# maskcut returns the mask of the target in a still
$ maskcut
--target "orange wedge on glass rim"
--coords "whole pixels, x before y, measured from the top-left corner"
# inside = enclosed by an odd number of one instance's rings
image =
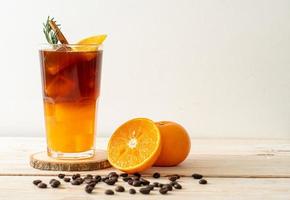
[[[74,48],[75,50],[82,51],[94,51],[98,49],[98,48],[103,42],[106,38],[108,36],[104,34],[102,35],[97,35],[88,37],[83,39],[78,42]]]
[[[108,159],[112,166],[122,171],[129,173],[133,173],[143,171],[149,168],[154,164],[158,157],[161,151],[161,135],[158,128],[152,120],[144,118],[137,118],[128,121],[122,125],[114,132],[109,141],[107,149]]]

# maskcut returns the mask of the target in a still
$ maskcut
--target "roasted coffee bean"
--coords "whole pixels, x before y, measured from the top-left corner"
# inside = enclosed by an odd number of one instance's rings
[[[129,185],[133,185],[133,182],[135,182],[131,179],[129,179],[128,182]]]
[[[141,174],[137,172],[137,173],[132,174],[136,177],[139,177],[140,179],[141,175]]]
[[[173,186],[178,183],[176,181],[172,181],[169,183],[172,187]]]
[[[39,180],[34,180],[33,183],[35,185],[37,185],[43,181]]]
[[[140,188],[139,192],[143,194],[149,194],[151,190],[149,190],[151,189],[146,187],[144,188]]]
[[[128,177],[128,174],[126,173],[121,173],[120,176],[123,177]]]
[[[154,185],[151,184],[146,187],[150,189],[150,190],[154,190]]]
[[[159,189],[159,193],[165,195],[163,194],[167,194],[168,190],[166,187],[163,187]]]
[[[95,179],[89,178],[84,178],[84,183],[88,184],[92,182],[96,182]]]
[[[108,178],[112,180],[115,182],[119,181],[118,180],[118,177],[113,176],[113,177]]]
[[[136,180],[140,180],[140,177],[136,176],[132,176],[131,179]]]
[[[73,181],[74,180],[80,177],[80,174],[73,174],[72,177]]]
[[[115,189],[116,192],[124,192],[125,190],[126,189],[122,186],[117,186]]]
[[[178,183],[176,183],[172,186],[176,189],[182,189],[182,186]]]
[[[73,185],[81,185],[82,183],[82,182],[78,180],[80,179],[74,179],[76,180],[72,180],[71,183]]]
[[[84,179],[80,177],[76,179],[74,179],[80,182],[81,185],[84,181]]]
[[[132,188],[130,190],[129,188],[129,193],[132,194],[136,194],[136,190]]]
[[[124,182],[128,182],[128,180],[132,180],[133,179],[129,177],[125,177],[122,179]]]
[[[61,185],[60,181],[56,180],[54,181],[50,184],[51,186],[51,187],[55,188],[59,187],[60,183]]]
[[[200,174],[194,173],[193,175],[192,173],[192,177],[195,179],[202,179],[204,177]]]
[[[172,176],[168,178],[170,181],[176,181],[178,178],[179,177],[173,176]]]
[[[200,179],[199,182],[199,184],[207,184],[207,180],[203,179]]]
[[[169,190],[167,191],[172,191],[172,186],[169,184],[165,184],[161,187],[163,188],[167,188]]]
[[[115,172],[110,172],[108,175],[109,179],[111,177],[117,177],[118,179],[119,175]]]
[[[176,174],[175,174],[171,176],[174,176],[178,179],[180,179],[180,175]]]
[[[65,177],[63,180],[66,182],[70,182],[71,179],[69,177]]]
[[[108,195],[114,195],[114,191],[110,189],[106,189],[108,190],[105,190],[105,194]]]
[[[94,186],[98,183],[94,182],[92,182],[88,184],[86,185],[89,186],[96,187]]]
[[[100,182],[102,179],[103,178],[99,175],[97,175],[93,178],[98,182]]]
[[[132,184],[134,187],[140,187],[141,185],[141,181],[137,180],[134,180]]]
[[[144,185],[149,185],[150,183],[151,182],[143,178],[140,178],[141,184]]]
[[[105,182],[105,181],[109,179],[109,177],[107,176],[103,177],[102,177],[101,181]]]
[[[65,174],[58,174],[58,178],[63,179],[65,176]]]
[[[159,183],[157,182],[155,182],[153,183],[154,187],[159,187]]]
[[[164,186],[164,184],[160,183],[159,182],[158,187],[160,187],[160,188]]]
[[[88,185],[85,187],[85,191],[88,193],[92,193],[92,192],[94,188],[93,186]]]
[[[89,174],[88,174],[83,178],[86,179],[92,179],[93,177],[93,175]]]
[[[43,183],[39,183],[37,186],[40,188],[47,188],[47,184]]]
[[[50,184],[55,181],[56,181],[56,179],[52,179],[49,181],[49,185]]]
[[[108,185],[114,185],[115,183],[115,181],[111,179],[107,179],[106,181],[105,179],[105,183]]]
[[[153,174],[153,177],[156,178],[160,178],[160,173],[157,172]]]

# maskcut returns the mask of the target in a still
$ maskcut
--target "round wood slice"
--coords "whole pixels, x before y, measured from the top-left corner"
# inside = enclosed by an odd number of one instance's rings
[[[66,160],[56,159],[52,158],[47,155],[47,152],[39,152],[31,155],[30,158],[30,165],[34,168],[42,170],[64,171],[89,171],[107,168],[112,167],[106,158],[106,152],[101,150],[96,150],[95,152],[95,156],[91,158],[86,159],[72,160]]]

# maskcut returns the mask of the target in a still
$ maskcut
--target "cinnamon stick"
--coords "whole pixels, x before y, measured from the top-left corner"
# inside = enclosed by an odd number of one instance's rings
[[[53,20],[49,20],[49,24],[54,32],[55,32],[57,39],[63,44],[68,44],[68,42],[64,35],[63,34]]]

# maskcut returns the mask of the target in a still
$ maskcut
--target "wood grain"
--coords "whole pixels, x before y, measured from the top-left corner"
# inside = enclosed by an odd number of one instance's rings
[[[189,176],[194,172],[201,173],[209,177],[258,177],[262,178],[271,177],[290,177],[290,140],[258,140],[220,139],[194,139],[192,142],[192,147],[190,155],[187,160],[178,167],[160,168],[154,167],[143,173],[148,175],[156,171],[160,171],[164,175],[179,173],[184,176]],[[1,138],[0,143],[0,175],[11,175],[15,176],[39,175],[44,176],[55,175],[60,172],[37,170],[29,166],[29,157],[31,153],[42,151],[45,147],[45,142],[44,138]],[[97,138],[97,148],[104,149],[106,146],[107,138]],[[99,170],[98,174],[106,174],[112,168],[110,168],[105,170]]]
[[[2,176],[0,179],[0,200],[10,200],[14,199],[29,200],[76,200],[113,199],[121,200],[125,199],[144,200],[155,200],[166,199],[173,200],[184,199],[197,200],[201,199],[212,200],[228,200],[237,199],[256,200],[260,199],[275,200],[282,200],[289,199],[290,195],[289,184],[290,186],[290,179],[280,178],[265,179],[263,178],[258,179],[246,178],[208,178],[208,185],[200,185],[197,181],[190,178],[181,178],[179,182],[183,185],[183,190],[176,190],[165,196],[161,196],[156,189],[149,195],[143,195],[138,192],[137,194],[133,196],[128,193],[129,186],[122,181],[120,181],[115,185],[124,185],[127,190],[123,193],[117,193],[113,196],[108,196],[104,195],[104,191],[106,188],[110,188],[114,189],[115,186],[108,186],[103,183],[97,184],[96,188],[92,194],[87,194],[84,190],[84,185],[78,186],[74,186],[69,183],[61,182],[61,187],[56,189],[51,188],[43,189],[39,189],[31,183],[35,179],[40,179],[47,183],[48,183],[51,178],[56,178],[55,176],[51,177],[37,177],[23,176],[19,177],[13,176]],[[163,178],[158,180],[159,182],[168,183],[167,179]],[[156,181],[156,179],[150,179],[150,181]]]
[[[103,150],[96,150],[95,152],[95,156],[91,158],[86,159],[74,160],[65,160],[55,159],[48,156],[46,152],[41,152],[35,153],[30,156],[30,164],[33,168],[42,170],[63,171],[90,171],[109,168],[111,166],[106,157],[106,152]]]

